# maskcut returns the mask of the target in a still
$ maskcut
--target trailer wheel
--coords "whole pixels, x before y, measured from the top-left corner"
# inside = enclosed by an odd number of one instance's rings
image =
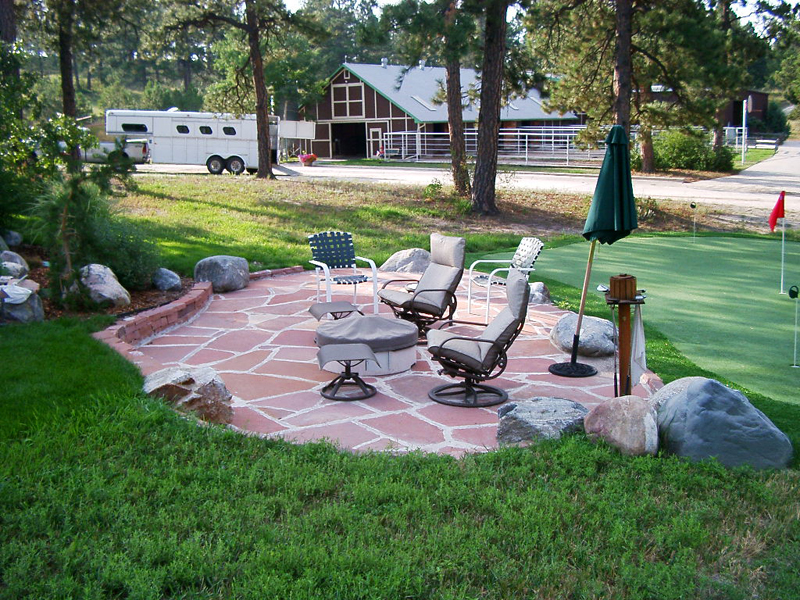
[[[214,155],[207,160],[206,164],[208,171],[212,174],[219,174],[223,172],[225,168],[225,162],[223,158],[219,156]]]
[[[245,171],[245,165],[244,160],[237,156],[233,156],[228,158],[226,169],[234,175],[239,175]]]

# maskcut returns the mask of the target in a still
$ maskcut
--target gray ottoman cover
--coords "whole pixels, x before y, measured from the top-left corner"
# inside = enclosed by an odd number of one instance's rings
[[[322,323],[318,328],[316,334],[316,344],[321,347],[330,344],[365,343],[375,352],[393,351],[407,348],[417,345],[419,334],[418,328],[412,323],[398,319],[389,319],[377,316],[353,316],[348,318]]]

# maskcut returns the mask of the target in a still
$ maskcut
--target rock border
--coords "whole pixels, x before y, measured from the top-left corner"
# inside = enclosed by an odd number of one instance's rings
[[[210,304],[213,294],[211,282],[196,282],[188,293],[168,304],[147,310],[117,322],[103,331],[94,333],[93,337],[109,346],[121,355],[135,363],[141,363],[141,355],[136,349],[155,336],[167,330],[191,321],[205,310]],[[251,281],[303,271],[302,265],[280,269],[252,272],[249,276]],[[133,353],[137,353],[135,362],[132,358]]]

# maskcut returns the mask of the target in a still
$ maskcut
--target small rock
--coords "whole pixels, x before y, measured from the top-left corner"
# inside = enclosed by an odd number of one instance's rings
[[[503,405],[498,411],[499,421],[497,435],[498,443],[506,445],[510,444],[540,441],[546,439],[558,439],[564,434],[583,430],[584,418],[588,411],[579,403],[562,398],[544,397],[536,397],[529,400],[514,402]]]
[[[754,407],[741,392],[728,388],[716,380],[701,378],[695,378],[683,390],[667,399],[658,410],[658,424],[662,447],[668,452],[697,461],[716,457],[720,463],[727,467],[750,466],[756,469],[775,469],[786,468],[791,461],[793,449],[788,437],[776,427],[764,413]]]
[[[430,263],[430,252],[421,248],[413,248],[405,250],[399,251],[390,256],[388,260],[380,266],[379,270],[391,272],[414,273],[423,273]]]
[[[590,439],[602,439],[619,450],[623,454],[636,456],[656,454],[658,449],[658,434],[656,413],[647,400],[636,396],[629,395],[610,399],[595,407],[587,414],[584,420],[585,431]]]
[[[23,257],[18,254],[14,252],[9,250],[4,251],[0,252],[0,262],[5,263],[14,263],[24,268],[24,273],[26,274],[31,270],[27,262]]]
[[[249,267],[246,259],[232,256],[220,255],[202,259],[195,265],[194,274],[194,280],[198,282],[207,281],[212,283],[213,292],[218,293],[239,290],[247,287],[250,281],[249,274]]]
[[[233,410],[230,404],[232,396],[218,375],[213,369],[206,367],[187,369],[179,367],[171,367],[151,374],[145,380],[143,388],[145,393],[163,398],[172,404],[179,410],[196,414],[202,420],[215,423],[230,423],[233,415]]]
[[[89,264],[80,269],[79,274],[81,284],[87,291],[91,301],[101,306],[126,306],[131,304],[131,296],[127,290],[119,284],[115,274],[109,267],[98,264]],[[79,292],[78,286],[74,283],[69,291],[71,295]]]
[[[0,268],[0,273],[10,276],[16,279],[20,279],[28,274],[28,269],[24,268],[26,267],[16,262],[9,262],[5,261],[0,264],[1,270]]]
[[[35,290],[25,301],[19,304],[14,304],[7,302],[0,302],[0,321],[4,320],[21,323],[42,322],[45,316],[42,302]]]
[[[2,238],[7,246],[14,247],[20,246],[23,241],[23,236],[19,233],[15,231],[7,230],[2,233]]]
[[[153,286],[157,289],[163,291],[179,291],[182,287],[180,276],[172,271],[165,268],[159,268],[154,272],[152,279]]]
[[[613,324],[607,320],[584,315],[579,340],[578,354],[582,356],[594,357],[601,356],[611,356],[615,353],[614,332]],[[560,318],[551,331],[551,339],[555,345],[565,352],[571,352],[574,338],[578,315],[574,313],[569,313]]]
[[[530,284],[530,291],[529,304],[552,304],[551,296],[547,287],[543,282],[534,282]]]

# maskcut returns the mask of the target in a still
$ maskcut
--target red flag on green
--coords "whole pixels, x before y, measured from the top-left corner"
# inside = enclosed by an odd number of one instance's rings
[[[784,205],[785,195],[785,191],[781,191],[779,198],[777,202],[770,215],[769,220],[770,229],[774,232],[777,222],[778,218],[785,218],[785,209]]]

